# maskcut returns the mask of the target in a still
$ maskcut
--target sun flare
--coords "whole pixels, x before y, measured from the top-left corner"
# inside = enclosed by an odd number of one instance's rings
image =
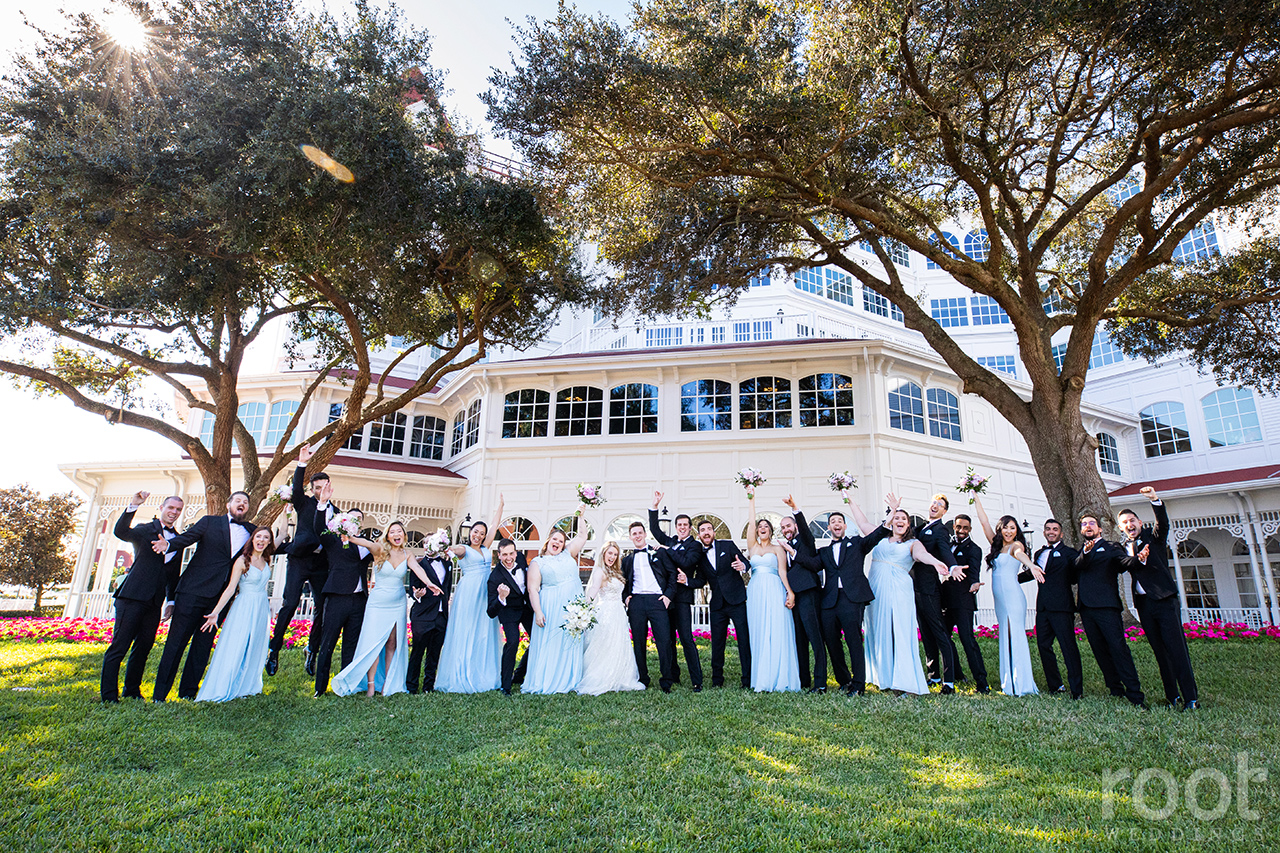
[[[129,10],[121,8],[108,9],[101,19],[102,29],[114,44],[130,53],[140,52],[146,49],[150,34],[146,25],[136,14]]]

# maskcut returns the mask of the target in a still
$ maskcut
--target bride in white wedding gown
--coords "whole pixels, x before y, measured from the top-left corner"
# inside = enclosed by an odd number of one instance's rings
[[[632,645],[628,616],[621,600],[621,594],[624,584],[621,569],[621,553],[617,542],[608,541],[601,551],[599,561],[593,570],[587,589],[587,597],[597,603],[596,622],[585,634],[584,667],[582,677],[576,689],[579,694],[598,695],[613,691],[645,690],[644,684],[640,682]]]

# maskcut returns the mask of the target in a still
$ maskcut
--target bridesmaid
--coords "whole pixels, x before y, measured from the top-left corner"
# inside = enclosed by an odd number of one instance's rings
[[[229,582],[211,613],[207,615],[200,631],[211,632],[217,630],[219,615],[234,595],[205,676],[196,696],[196,701],[225,701],[243,696],[262,694],[264,668],[270,636],[270,605],[267,593],[267,583],[271,575],[269,562],[274,551],[272,528],[261,526],[256,528],[232,566]]]
[[[1038,693],[1034,679],[1026,630],[1027,601],[1017,576],[1024,565],[1038,582],[1043,583],[1045,578],[1043,571],[1028,555],[1025,538],[1015,518],[1007,515],[1001,517],[994,530],[979,498],[975,493],[974,502],[977,516],[991,545],[986,561],[992,572],[992,587],[996,614],[999,626],[999,665],[1002,693],[1018,696]]]
[[[370,543],[374,569],[357,648],[351,662],[335,678],[332,685],[335,693],[341,696],[354,694],[363,688],[369,697],[379,689],[384,696],[405,691],[408,668],[406,576],[410,570],[438,594],[439,589],[428,577],[417,561],[406,548],[407,534],[402,523],[396,520],[389,525],[382,541]]]
[[[490,548],[503,516],[504,499],[500,493],[498,506],[491,526],[479,521],[470,530],[469,543],[451,546],[448,551],[460,558],[461,578],[455,586],[449,622],[441,652],[436,684],[437,692],[472,693],[501,689],[501,641],[498,621],[488,616],[487,582],[492,562]]]
[[[766,519],[757,520],[753,491],[748,490],[750,514],[747,530],[747,541],[752,573],[747,590],[747,622],[750,627],[749,641],[751,653],[751,686],[757,692],[800,690],[800,677],[795,638],[794,620],[789,610],[794,607],[795,595],[787,582],[787,557],[796,554],[788,543],[775,544],[773,525]]]
[[[584,638],[573,636],[563,629],[565,604],[583,592],[577,565],[577,556],[586,543],[588,525],[580,519],[577,536],[566,543],[566,535],[557,528],[551,532],[540,556],[533,560],[529,568],[527,585],[531,605],[534,611],[534,626],[528,651],[529,665],[522,692],[533,694],[566,693],[576,689],[581,679],[584,665]],[[576,514],[580,518],[583,509],[580,505]]]

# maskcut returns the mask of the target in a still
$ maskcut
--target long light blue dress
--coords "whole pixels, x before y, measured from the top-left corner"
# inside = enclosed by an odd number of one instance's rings
[[[270,609],[267,586],[271,571],[250,565],[242,574],[237,584],[237,594],[230,606],[217,638],[210,662],[195,701],[226,701],[243,696],[261,694],[263,689],[263,674],[270,636]]]
[[[528,669],[521,692],[533,694],[565,693],[576,689],[582,677],[584,641],[582,637],[574,637],[562,629],[566,614],[563,607],[583,591],[576,560],[564,550],[560,554],[539,556],[536,561],[540,574],[539,603],[546,622],[545,627],[533,626],[528,653]]]
[[[337,695],[344,696],[367,691],[368,668],[376,662],[375,689],[384,695],[405,692],[409,653],[407,641],[407,618],[408,602],[404,586],[408,568],[408,560],[395,567],[387,560],[373,574],[373,587],[367,598],[362,627],[352,662],[335,676],[331,686]],[[385,644],[393,632],[397,640],[389,669],[385,660]]]
[[[1027,603],[1025,593],[1016,578],[1022,566],[1015,557],[1003,553],[996,556],[992,574],[992,585],[995,611],[999,626],[999,664],[1001,688],[1005,694],[1018,696],[1038,693],[1034,678],[1026,630]]]
[[[778,559],[774,553],[751,556],[751,577],[747,590],[747,623],[750,627],[749,643],[751,655],[750,682],[755,692],[796,691],[801,689],[793,616],[786,606],[786,592],[778,572]]]
[[[914,562],[911,552],[913,540],[897,543],[887,539],[877,544],[872,551],[868,577],[874,598],[865,610],[865,655],[867,679],[882,690],[895,690],[916,694],[927,694],[928,687],[920,657],[915,597],[912,578],[909,573]]]
[[[501,685],[501,651],[500,628],[497,620],[488,616],[487,582],[491,569],[491,553],[488,547],[477,550],[467,546],[460,563],[462,575],[454,590],[446,633],[442,648],[435,687],[440,692],[473,693],[499,689]]]

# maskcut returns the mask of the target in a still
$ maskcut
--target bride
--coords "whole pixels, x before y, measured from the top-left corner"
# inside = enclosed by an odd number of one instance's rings
[[[615,541],[610,540],[605,545],[589,580],[586,596],[597,603],[596,622],[587,632],[585,637],[584,670],[576,692],[585,695],[598,695],[613,691],[645,690],[645,685],[640,681],[631,641],[628,616],[622,604],[621,593],[624,585],[620,547]]]

